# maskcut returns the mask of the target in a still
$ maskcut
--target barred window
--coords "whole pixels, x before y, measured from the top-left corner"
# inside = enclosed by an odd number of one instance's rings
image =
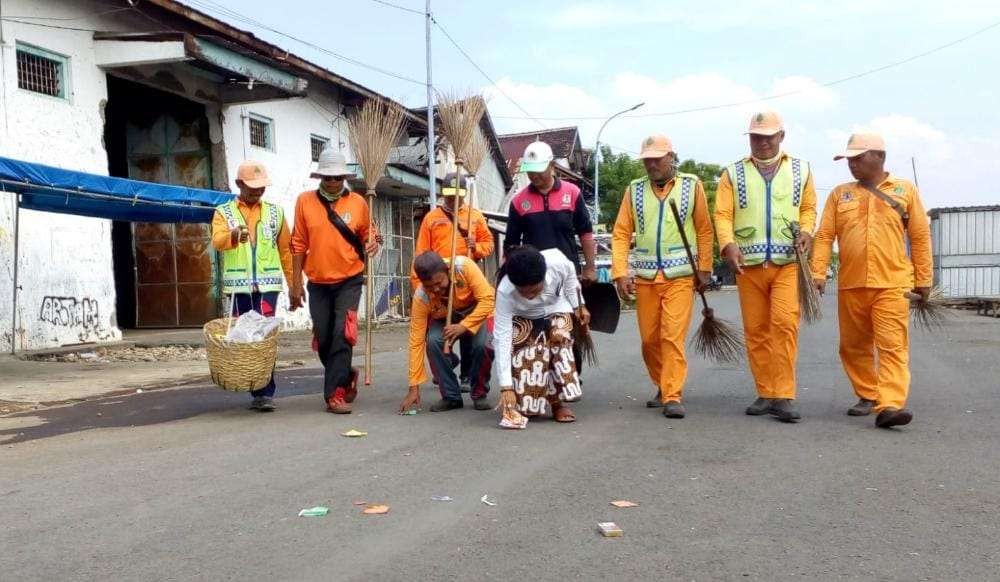
[[[318,163],[321,151],[326,148],[329,143],[329,138],[325,138],[317,135],[311,135],[311,160]]]
[[[16,47],[16,53],[18,88],[45,95],[64,99],[68,98],[68,58],[39,48],[18,43]]]
[[[249,121],[250,141],[253,146],[272,151],[274,150],[273,125],[273,121],[268,118],[251,114]]]

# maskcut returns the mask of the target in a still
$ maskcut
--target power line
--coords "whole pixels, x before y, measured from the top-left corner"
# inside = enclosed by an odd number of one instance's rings
[[[442,26],[432,15],[431,20],[435,25],[455,47],[483,77],[487,79],[491,84],[500,93],[529,119],[534,121],[540,125],[543,129],[547,129],[547,126],[529,113],[515,100],[496,83],[472,58]]]
[[[967,35],[912,56],[877,67],[819,84],[820,87],[829,87],[867,76],[914,61],[951,47],[971,39],[999,26],[1000,20],[977,30]],[[749,100],[657,113],[651,113],[627,115],[622,117],[640,118],[661,117],[729,108],[778,99],[806,92],[809,89],[800,89]],[[601,120],[605,118],[600,116],[580,116],[576,117],[542,117],[548,121]],[[523,117],[509,116],[497,116],[496,119],[524,119]]]
[[[226,7],[209,0],[187,0],[187,3],[206,10],[218,12],[238,21],[273,33],[298,43],[340,60],[393,78],[422,86],[426,86],[425,82],[340,54],[311,42],[278,30]]]
[[[426,16],[426,13],[422,11],[404,6],[383,0],[370,0],[373,2],[389,7],[403,11],[419,15],[423,17]]]

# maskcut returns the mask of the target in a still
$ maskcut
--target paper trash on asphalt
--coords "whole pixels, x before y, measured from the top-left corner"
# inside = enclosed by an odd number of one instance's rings
[[[329,508],[322,506],[317,506],[312,508],[302,509],[298,514],[299,517],[319,517],[326,516],[329,512]]]
[[[433,501],[444,502],[452,502],[453,500],[454,499],[449,496],[442,496],[436,495],[431,498]]]
[[[387,505],[369,504],[364,507],[363,514],[372,515],[380,515],[388,513],[391,508]]]
[[[613,522],[602,522],[597,524],[601,534],[605,537],[623,537],[623,530],[618,525]]]
[[[352,438],[358,438],[367,436],[368,432],[359,431],[355,429],[352,429],[343,433],[342,432],[342,436]]]
[[[487,495],[483,495],[480,500],[483,504],[485,504],[489,506],[496,506],[497,504],[494,500]]]
[[[619,508],[627,508],[638,507],[639,504],[626,500],[617,500],[611,502],[611,506],[612,505]]]

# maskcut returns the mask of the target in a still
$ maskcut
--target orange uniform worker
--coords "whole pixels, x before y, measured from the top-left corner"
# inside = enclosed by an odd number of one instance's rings
[[[239,192],[238,198],[217,207],[212,224],[212,246],[221,253],[223,268],[223,292],[231,298],[231,315],[235,317],[252,310],[266,317],[273,317],[276,313],[278,296],[283,289],[282,275],[291,287],[293,261],[290,246],[291,235],[286,223],[282,206],[262,200],[266,189],[271,183],[264,165],[254,161],[244,161],[238,168],[236,182]],[[273,376],[264,388],[251,391],[251,409],[260,412],[275,411],[274,398],[276,387]]]
[[[360,195],[349,190],[346,180],[353,175],[342,155],[328,148],[321,153],[317,169],[311,176],[320,180],[318,189],[301,193],[296,202],[294,228],[291,243],[293,258],[293,274],[290,299],[291,307],[301,306],[305,297],[302,281],[303,271],[308,279],[308,302],[319,357],[324,367],[324,398],[329,412],[346,415],[352,411],[351,405],[357,394],[358,369],[351,367],[353,349],[358,337],[358,310],[362,289],[365,258],[379,252],[379,237],[377,232],[368,235],[372,226],[367,201]]]
[[[471,396],[475,410],[491,410],[491,406],[487,401],[492,363],[492,353],[488,321],[494,312],[495,290],[475,263],[467,257],[457,257],[455,266],[454,309],[451,323],[446,321],[449,286],[449,263],[436,252],[428,251],[416,257],[413,264],[422,282],[413,295],[409,342],[409,391],[399,410],[404,412],[411,407],[420,405],[420,385],[428,379],[424,362],[425,354],[437,378],[442,399],[430,407],[432,413],[462,408],[463,402],[458,380],[454,371],[455,354],[444,349],[447,344],[464,338],[469,345],[468,354],[472,381]]]
[[[465,175],[459,180],[456,173],[450,173],[444,178],[441,192],[442,204],[426,213],[421,223],[414,249],[414,258],[429,250],[449,259],[452,251],[452,221],[455,214],[455,207],[458,206],[458,225],[460,234],[456,246],[456,255],[469,257],[475,261],[483,260],[494,253],[494,239],[483,214],[464,202],[468,192]],[[415,290],[419,284],[419,280],[415,272],[411,270],[411,281]],[[469,212],[472,212],[472,228],[470,233],[468,228]]]
[[[818,290],[824,292],[833,241],[837,240],[839,248],[838,298],[841,360],[859,401],[847,412],[854,417],[877,412],[876,425],[882,428],[908,424],[913,414],[905,408],[910,384],[908,327],[909,301],[904,294],[911,289],[926,299],[933,281],[933,264],[929,223],[916,186],[885,171],[885,144],[880,135],[861,133],[850,136],[846,152],[834,159],[847,158],[850,171],[857,181],[839,185],[829,195],[815,240],[811,271]],[[907,253],[905,238],[909,234],[910,257]]]
[[[715,227],[722,256],[736,273],[745,337],[750,364],[758,398],[745,410],[748,415],[772,414],[784,422],[797,422],[801,417],[796,405],[796,364],[798,348],[799,306],[795,246],[808,253],[816,217],[816,198],[813,179],[808,162],[785,153],[780,147],[785,135],[780,115],[767,110],[752,116],[749,130],[751,155],[728,166],[719,179],[716,198]],[[799,223],[800,234],[793,238],[791,222]]]
[[[713,231],[704,188],[696,175],[676,172],[678,158],[669,139],[661,134],[645,139],[640,155],[648,177],[634,180],[625,191],[613,231],[612,248],[612,275],[621,296],[636,296],[643,358],[652,382],[659,388],[659,402],[651,401],[648,406],[662,405],[666,418],[683,418],[686,411],[681,402],[686,375],[685,340],[691,320],[696,286],[703,288],[710,279],[713,257]],[[688,241],[696,243],[697,279],[689,262],[679,229],[684,228]],[[637,280],[629,275],[629,254],[633,233],[637,236],[631,264]],[[676,201],[682,224],[678,226],[667,201]]]

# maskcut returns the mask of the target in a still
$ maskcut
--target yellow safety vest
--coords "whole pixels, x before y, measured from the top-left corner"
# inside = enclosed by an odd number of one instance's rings
[[[662,270],[664,277],[670,279],[693,275],[693,270],[689,262],[680,232],[668,203],[671,198],[676,202],[685,233],[692,248],[692,252],[696,252],[696,236],[693,219],[693,211],[698,177],[692,174],[677,173],[670,190],[661,201],[655,194],[653,186],[648,177],[635,180],[630,183],[629,193],[636,236],[636,241],[631,263],[637,277],[653,280]]]
[[[255,242],[239,244],[236,248],[223,251],[223,292],[227,294],[238,293],[251,293],[255,287],[260,292],[280,292],[283,288],[283,274],[277,240],[283,224],[283,212],[280,206],[261,201],[262,208],[256,231]],[[237,201],[233,200],[216,208],[226,220],[230,229],[240,226],[246,226],[245,220],[238,208]]]
[[[769,182],[765,180],[750,159],[744,159],[729,166],[727,170],[735,195],[734,229],[735,239],[747,265],[758,265],[770,261],[778,265],[795,263],[794,244],[790,223],[799,221],[799,211],[803,190],[810,171],[808,162],[787,156],[782,161],[776,173]]]

